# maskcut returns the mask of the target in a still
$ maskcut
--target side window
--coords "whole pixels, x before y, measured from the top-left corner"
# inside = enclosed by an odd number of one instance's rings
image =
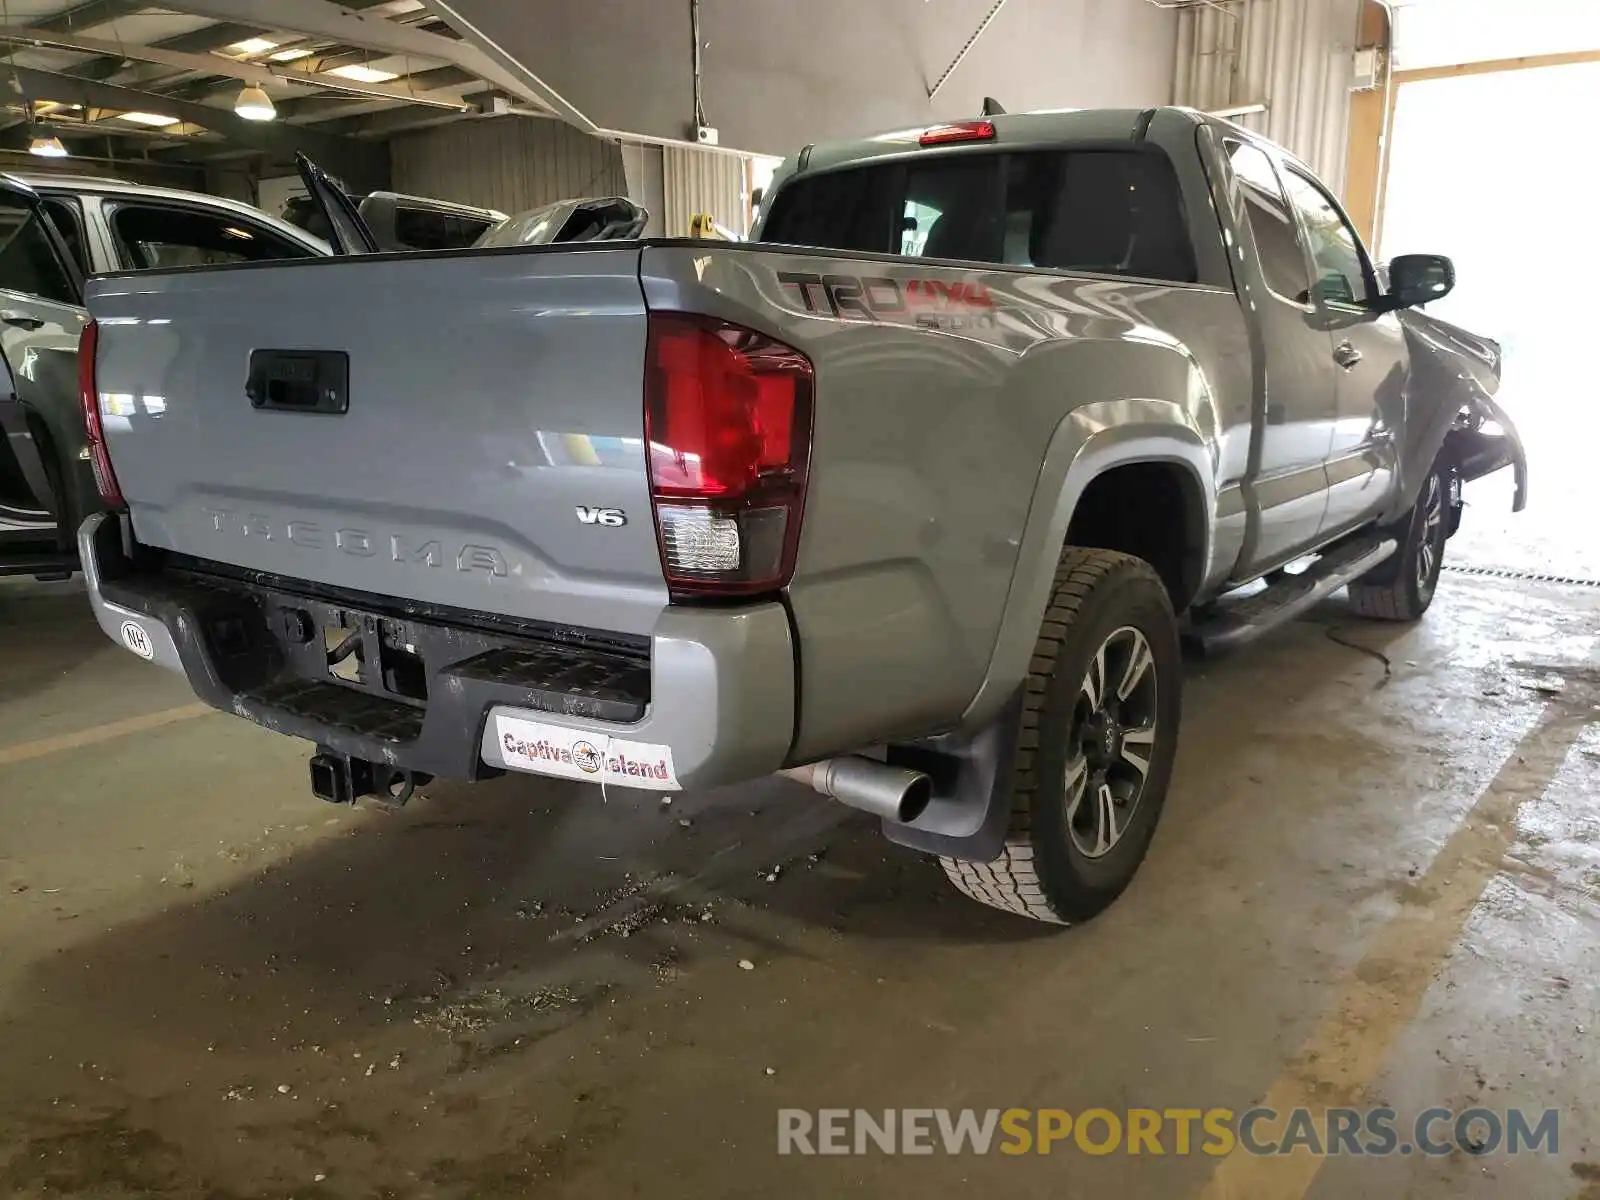
[[[1246,213],[1256,245],[1263,275],[1269,288],[1278,295],[1297,304],[1307,304],[1310,300],[1311,281],[1293,213],[1269,158],[1258,148],[1241,142],[1227,141],[1223,145],[1242,190]]]
[[[1338,207],[1320,186],[1292,168],[1285,171],[1285,182],[1291,199],[1305,227],[1317,275],[1313,292],[1320,301],[1366,306],[1372,297],[1367,266],[1356,236]]]
[[[65,197],[44,197],[41,203],[82,274],[87,276],[93,273],[93,267],[89,260],[84,238],[84,229],[81,209],[77,200]]]
[[[119,254],[128,269],[141,269],[228,264],[241,262],[310,257],[313,252],[269,229],[232,214],[140,203],[117,204],[109,222]]]
[[[395,235],[402,248],[421,250],[446,250],[471,246],[489,226],[488,222],[456,214],[399,206],[395,213]]]
[[[77,291],[38,215],[27,206],[0,196],[0,288],[36,296],[45,300],[72,305],[80,303]]]

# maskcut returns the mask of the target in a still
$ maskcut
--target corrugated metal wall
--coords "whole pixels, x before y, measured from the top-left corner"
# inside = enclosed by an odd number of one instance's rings
[[[668,236],[687,236],[692,215],[702,212],[710,213],[723,225],[740,234],[748,233],[747,159],[742,156],[690,148],[667,146],[664,150],[664,179],[666,232]]]
[[[560,121],[516,116],[504,116],[463,122],[398,136],[391,140],[392,184],[395,191],[493,208],[512,213],[570,197],[628,194],[620,147],[614,142],[587,135]]]
[[[630,199],[645,208],[650,216],[642,234],[651,238],[666,236],[663,146],[636,142],[624,142],[621,147],[627,176]]]
[[[1267,111],[1232,118],[1281,144],[1306,161],[1333,190],[1343,191],[1354,53],[1362,0],[1222,0],[1185,9],[1180,14],[1175,81],[1175,102],[1210,111],[1260,103]]]

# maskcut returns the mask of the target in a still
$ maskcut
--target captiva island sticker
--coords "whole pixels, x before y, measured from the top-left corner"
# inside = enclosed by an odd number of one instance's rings
[[[580,731],[497,713],[493,730],[506,767],[554,777],[659,791],[678,791],[681,787],[676,776],[671,747],[665,745],[601,738]]]

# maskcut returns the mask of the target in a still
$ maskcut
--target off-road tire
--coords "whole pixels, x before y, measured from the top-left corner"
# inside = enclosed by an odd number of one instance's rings
[[[1111,904],[1129,884],[1149,848],[1170,779],[1181,709],[1182,664],[1177,624],[1165,587],[1151,565],[1129,554],[1070,546],[1062,553],[1026,680],[1016,750],[1011,768],[1011,813],[1001,856],[987,863],[940,858],[950,882],[969,897],[996,908],[1047,922],[1070,924],[1091,918]],[[1096,654],[1111,636],[1130,626],[1143,634],[1151,655],[1156,682],[1154,741],[1144,786],[1120,839],[1102,858],[1090,858],[1080,851],[1068,829],[1068,784],[1065,773],[1073,753],[1068,744],[1082,685]]]
[[[1450,532],[1449,496],[1451,479],[1448,467],[1437,463],[1424,481],[1412,510],[1389,530],[1400,541],[1400,547],[1392,557],[1348,586],[1350,611],[1365,618],[1399,622],[1418,620],[1427,611],[1436,593],[1446,541]],[[1431,558],[1424,564],[1424,552],[1431,548]]]

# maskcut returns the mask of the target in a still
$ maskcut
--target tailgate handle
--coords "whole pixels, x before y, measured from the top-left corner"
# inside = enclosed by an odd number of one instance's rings
[[[345,414],[349,405],[349,355],[344,351],[258,349],[251,352],[245,392],[254,408],[298,413]]]
[[[12,310],[0,311],[0,320],[8,325],[30,331],[40,329],[45,323],[44,319],[25,313]]]

